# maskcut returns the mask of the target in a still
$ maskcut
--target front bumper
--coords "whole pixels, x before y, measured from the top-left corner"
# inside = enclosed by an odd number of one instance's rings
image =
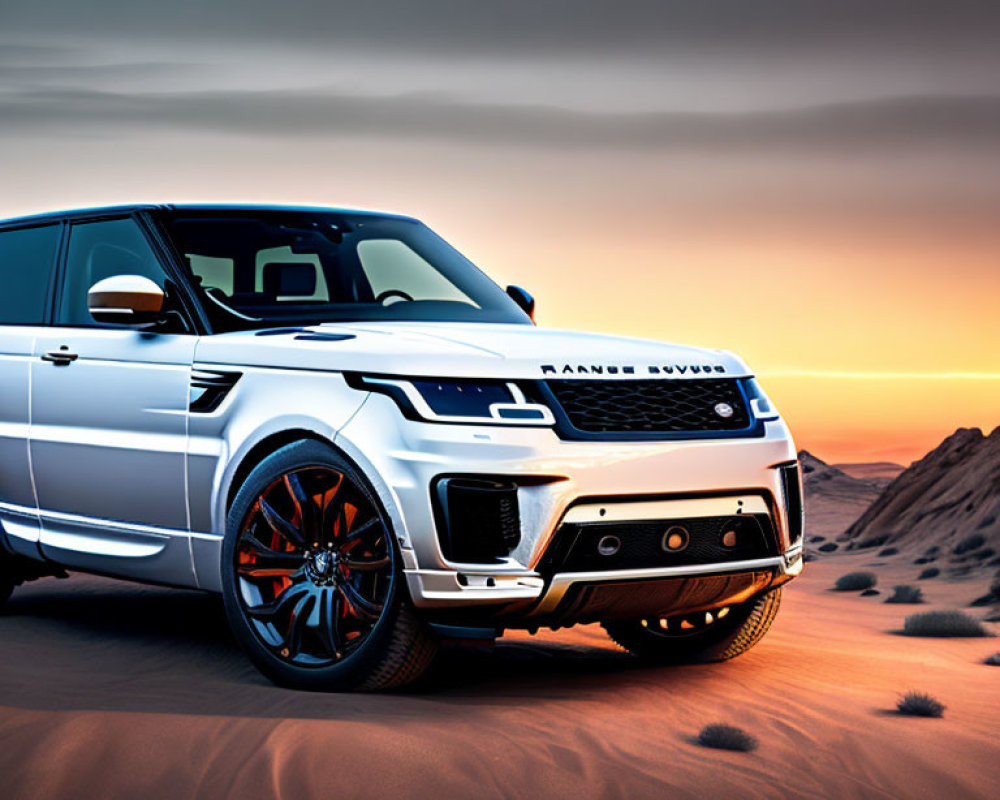
[[[788,581],[802,569],[802,539],[791,545],[779,467],[796,460],[794,445],[782,420],[766,421],[764,437],[653,442],[570,442],[559,439],[551,429],[430,424],[403,419],[390,398],[371,394],[357,415],[338,433],[337,442],[368,473],[394,525],[403,550],[404,570],[414,605],[429,609],[479,608],[485,613],[529,619],[549,618],[574,586],[607,582],[670,580],[721,574],[768,573],[772,583]],[[561,523],[596,513],[603,519],[658,520],[753,511],[769,515],[777,540],[773,557],[706,564],[592,572],[558,572],[546,575],[537,569],[549,543]],[[443,555],[437,537],[430,486],[443,475],[502,476],[517,481],[522,539],[509,558],[490,565],[449,562]]]

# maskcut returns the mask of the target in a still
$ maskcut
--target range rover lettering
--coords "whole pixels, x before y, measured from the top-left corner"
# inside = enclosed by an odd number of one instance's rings
[[[802,570],[803,519],[799,469],[788,429],[744,362],[729,352],[535,327],[532,296],[518,287],[501,288],[421,222],[398,215],[323,208],[145,205],[49,214],[0,222],[0,602],[24,581],[76,571],[220,593],[236,639],[258,669],[280,685],[320,690],[383,689],[404,685],[424,673],[444,640],[493,640],[505,631],[600,623],[616,643],[639,656],[665,662],[716,661],[739,655],[762,639],[778,609],[783,584]]]

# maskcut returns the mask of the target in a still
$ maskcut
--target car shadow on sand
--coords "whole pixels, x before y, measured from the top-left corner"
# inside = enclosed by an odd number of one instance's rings
[[[450,706],[531,704],[541,699],[605,694],[654,679],[667,685],[662,672],[678,679],[688,668],[652,667],[614,648],[548,641],[543,636],[529,640],[501,640],[494,648],[445,648],[430,674],[404,692],[381,694],[322,694],[291,691],[273,686],[250,665],[229,632],[220,597],[204,593],[144,586],[86,576],[75,576],[68,581],[45,580],[19,588],[0,616],[0,637],[6,654],[0,665],[0,707],[47,710],[99,710],[276,718],[351,718],[375,710],[406,715],[418,707],[421,713],[445,713]]]

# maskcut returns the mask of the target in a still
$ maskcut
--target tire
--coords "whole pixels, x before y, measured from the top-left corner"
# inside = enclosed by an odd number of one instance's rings
[[[2,564],[0,564],[0,609],[1,611],[12,594],[15,587],[15,582],[3,570]]]
[[[236,638],[254,665],[276,684],[291,688],[318,691],[369,691],[399,688],[417,679],[432,664],[438,644],[413,610],[404,584],[399,546],[387,515],[361,471],[330,446],[312,439],[291,443],[264,459],[246,478],[228,514],[222,557],[223,594],[227,618]]]
[[[3,549],[3,544],[0,544],[0,609],[2,609],[12,594],[14,589],[21,583],[23,579],[17,568],[16,557],[7,554]],[[3,536],[2,531],[0,531],[0,536]]]
[[[726,661],[744,653],[757,644],[768,631],[779,609],[781,597],[781,587],[776,587],[738,606],[732,606],[724,619],[717,619],[713,614],[713,622],[700,628],[694,628],[688,633],[678,629],[684,616],[669,618],[667,632],[659,628],[659,619],[651,619],[645,627],[642,620],[609,621],[602,624],[612,640],[625,649],[643,658],[663,663],[705,663]],[[705,618],[704,613],[688,615],[692,618]]]

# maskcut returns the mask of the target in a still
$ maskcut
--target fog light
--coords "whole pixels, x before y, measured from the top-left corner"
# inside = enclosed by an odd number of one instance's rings
[[[663,535],[661,542],[661,549],[668,552],[679,552],[684,550],[689,545],[690,537],[688,530],[681,526],[671,526]]]
[[[599,541],[597,547],[598,553],[603,556],[614,556],[620,549],[621,545],[621,541],[617,536],[611,535],[604,535]]]

